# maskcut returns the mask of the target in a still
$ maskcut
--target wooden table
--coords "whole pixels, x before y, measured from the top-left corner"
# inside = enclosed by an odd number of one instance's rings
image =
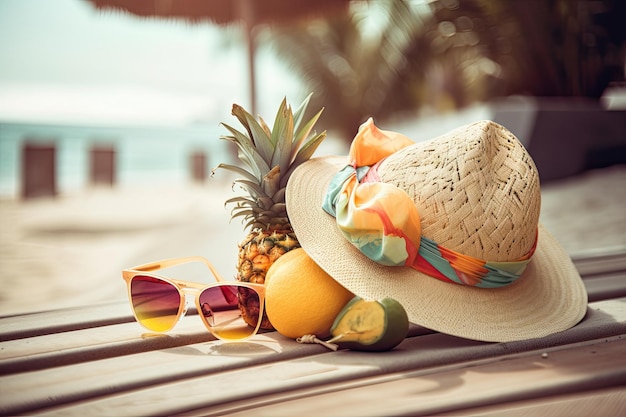
[[[133,319],[126,301],[0,318],[0,414],[5,415],[24,414],[78,416],[186,415],[273,416],[468,415],[498,416],[503,415],[626,416],[626,252],[582,257],[574,260],[591,294],[588,314],[579,325],[568,331],[539,339],[505,343],[480,343],[437,333],[413,325],[406,340],[392,351],[381,353],[330,351],[318,345],[301,345],[274,332],[263,333],[246,342],[226,343],[215,341],[195,315],[185,317],[174,332],[163,335],[147,334]]]

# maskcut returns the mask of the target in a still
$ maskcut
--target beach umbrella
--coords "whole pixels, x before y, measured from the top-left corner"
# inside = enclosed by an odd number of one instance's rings
[[[194,0],[87,0],[99,10],[113,10],[125,12],[141,17],[152,18],[179,19],[194,23],[198,23],[208,21],[220,25],[241,24],[245,29],[248,55],[250,99],[251,112],[256,113],[256,86],[254,58],[255,54],[254,30],[258,25],[267,24],[286,24],[308,18],[328,16],[337,13],[347,12],[349,0]]]

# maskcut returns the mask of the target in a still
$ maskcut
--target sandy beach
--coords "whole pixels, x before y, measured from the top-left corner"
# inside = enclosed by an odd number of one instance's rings
[[[0,299],[0,316],[112,301],[125,301],[126,289],[120,273],[123,268],[160,259],[183,256],[199,255],[207,257],[225,278],[233,279],[238,243],[245,233],[239,221],[230,222],[228,210],[224,208],[223,201],[233,195],[229,180],[209,179],[205,185],[187,186],[175,188],[123,189],[90,189],[80,194],[28,201],[6,200],[0,201]],[[545,227],[557,237],[572,256],[597,251],[613,252],[626,249],[626,166],[614,166],[543,185],[541,220]],[[185,279],[211,282],[211,277],[204,271],[195,271]]]
[[[231,223],[223,202],[231,193],[229,183],[209,180],[206,186],[189,186],[177,188],[123,189],[94,189],[79,195],[29,201],[1,201],[0,206],[0,275],[3,284],[0,290],[0,315],[4,315],[126,299],[126,289],[120,273],[121,269],[152,261],[173,257],[199,255],[207,257],[224,277],[233,278],[237,249],[236,244],[242,237],[242,226],[236,221]],[[205,275],[206,282],[211,282],[211,275]]]

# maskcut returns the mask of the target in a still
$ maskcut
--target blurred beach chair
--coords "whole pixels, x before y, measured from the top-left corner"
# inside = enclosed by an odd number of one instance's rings
[[[207,160],[206,153],[202,151],[195,151],[190,155],[191,177],[192,181],[198,183],[202,183],[206,180],[207,174]]]
[[[22,198],[27,199],[39,197],[48,197],[57,195],[56,164],[56,147],[54,143],[34,143],[27,141],[23,144],[22,153]]]
[[[116,152],[113,146],[95,145],[90,148],[90,181],[91,185],[97,185],[114,186],[116,179]]]

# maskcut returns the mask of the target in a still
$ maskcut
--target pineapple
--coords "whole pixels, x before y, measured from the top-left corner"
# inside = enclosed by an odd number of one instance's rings
[[[305,123],[303,117],[311,95],[309,95],[294,113],[285,98],[281,103],[271,130],[260,116],[258,120],[239,105],[233,104],[232,113],[245,128],[245,132],[239,131],[225,123],[221,123],[231,134],[220,137],[235,144],[238,150],[238,157],[244,167],[227,164],[219,164],[214,170],[221,168],[233,172],[242,177],[234,180],[233,187],[239,186],[243,194],[226,200],[225,205],[233,207],[231,213],[232,219],[241,218],[248,233],[239,246],[236,278],[243,282],[264,283],[266,274],[271,265],[283,254],[300,246],[290,224],[285,203],[285,187],[291,174],[297,166],[309,159],[326,136],[326,131],[317,134],[311,130],[322,113],[323,109]],[[245,294],[242,294],[242,314],[249,324],[254,325],[257,321],[259,306],[249,302]],[[262,319],[261,329],[274,329],[265,314]]]

